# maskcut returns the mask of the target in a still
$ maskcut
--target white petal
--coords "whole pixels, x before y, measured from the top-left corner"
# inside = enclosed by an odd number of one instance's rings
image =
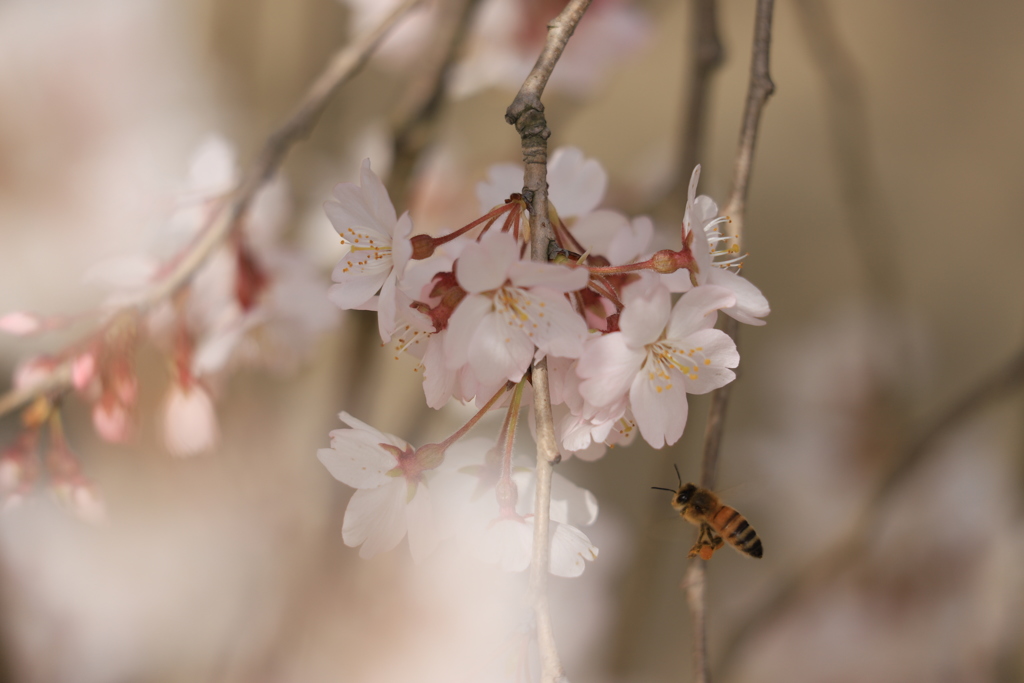
[[[505,311],[505,322],[511,328],[518,326],[541,351],[563,358],[578,358],[583,350],[583,345],[588,336],[586,325],[582,318],[578,316],[561,293],[538,287],[528,291],[518,290],[520,311],[525,320],[518,316],[512,316],[510,311]]]
[[[477,183],[476,192],[482,214],[486,213],[496,206],[502,204],[511,194],[521,192],[523,187],[524,171],[522,166],[515,164],[505,163],[491,166],[488,170],[488,180]]]
[[[739,356],[734,341],[721,330],[705,329],[688,336],[679,342],[678,346],[683,350],[701,348],[700,353],[705,357],[684,380],[687,393],[702,394],[723,386],[735,378],[735,374],[726,368],[736,367],[739,362]]]
[[[421,484],[417,488],[415,496],[405,507],[406,521],[410,551],[414,561],[420,563],[432,553],[439,543],[437,524],[430,495],[426,486]]]
[[[734,294],[725,288],[706,285],[702,285],[683,294],[673,309],[666,331],[666,337],[670,339],[681,339],[696,331],[713,327],[717,318],[717,311],[734,304],[736,299]]]
[[[611,333],[598,338],[590,339],[586,344],[577,366],[577,374],[582,378],[579,388],[580,393],[588,404],[595,406],[610,405],[618,401],[625,395],[641,368],[646,355],[645,351],[632,348],[627,344],[623,333]]]
[[[385,187],[377,175],[372,171],[369,158],[363,160],[360,170],[360,183],[366,205],[383,226],[394,226],[396,222],[396,213]]]
[[[658,340],[664,332],[672,309],[670,293],[656,278],[645,277],[624,288],[623,295],[624,308],[619,321],[619,327],[627,343],[634,348],[641,348]]]
[[[516,382],[520,380],[533,359],[534,344],[523,330],[511,325],[502,315],[492,312],[485,315],[473,336],[468,352],[468,361],[474,373],[483,385],[494,385],[506,380]]]
[[[424,379],[423,386],[427,405],[432,408],[439,409],[443,407],[451,397],[455,383],[455,371],[446,367],[444,356],[444,336],[448,331],[443,332],[433,335],[427,343],[422,362],[424,369]]]
[[[654,234],[654,223],[648,216],[640,216],[633,219],[631,223],[620,230],[616,235],[609,246],[606,255],[613,265],[619,265],[633,262],[648,250],[650,244]]]
[[[482,561],[499,565],[504,571],[523,571],[530,565],[533,541],[533,524],[513,519],[495,521],[486,531],[477,548],[477,553]]]
[[[598,513],[598,504],[594,495],[588,490],[578,486],[560,474],[554,473],[552,477],[551,502],[551,519],[558,522],[581,526],[589,526],[596,521]]]
[[[342,533],[345,544],[351,547],[362,545],[359,555],[363,558],[369,558],[379,553],[393,549],[401,540],[406,532],[405,501],[407,496],[407,485],[404,479],[397,479],[384,486],[372,489],[358,489],[350,500],[344,518]]]
[[[593,159],[585,159],[582,151],[573,147],[564,147],[556,150],[552,155],[548,165],[548,180],[550,187],[550,199],[561,217],[580,216],[596,208],[603,198],[607,185],[607,175],[600,163]]]
[[[745,278],[736,273],[720,268],[714,268],[708,278],[708,284],[717,285],[728,289],[736,295],[736,305],[722,310],[726,314],[743,323],[757,326],[764,325],[765,321],[761,319],[770,313],[770,307],[767,300],[758,288]]]
[[[508,278],[509,269],[519,258],[519,248],[511,234],[492,231],[482,237],[480,241],[466,245],[455,265],[456,277],[460,285],[469,293],[477,293],[493,290],[502,286]]]
[[[630,389],[630,401],[636,422],[644,439],[654,448],[658,448],[675,443],[682,435],[686,423],[688,408],[684,382],[679,373],[672,370],[673,379],[668,383],[654,383],[648,379],[647,373],[642,372],[638,374]]]
[[[610,246],[619,233],[629,226],[629,220],[627,216],[615,210],[602,209],[590,212],[580,217],[572,227],[571,232],[577,239],[590,253],[608,256]]]
[[[449,319],[446,335],[444,339],[444,353],[447,367],[453,370],[461,367],[467,363],[470,346],[477,329],[482,321],[493,309],[493,304],[490,297],[470,294],[463,298]]]
[[[568,524],[553,523],[553,533],[551,539],[550,566],[550,572],[556,576],[571,577],[579,576],[583,573],[587,561],[595,560],[598,554],[598,550],[583,532]]]
[[[343,430],[332,431],[332,448],[318,449],[317,456],[321,462],[335,478],[349,486],[360,489],[375,488],[389,483],[395,479],[386,474],[397,466],[397,461],[393,455],[381,448],[380,442],[369,433],[358,430]]]

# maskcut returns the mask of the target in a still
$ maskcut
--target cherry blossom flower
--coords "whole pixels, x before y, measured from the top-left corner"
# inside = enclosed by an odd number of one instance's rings
[[[585,158],[582,151],[574,147],[560,147],[552,153],[548,165],[549,202],[557,209],[559,215],[564,218],[584,215],[597,207],[603,198],[608,182],[607,174],[597,160]],[[512,193],[521,192],[523,183],[523,167],[517,164],[505,163],[491,166],[488,170],[488,179],[477,184],[476,192],[482,212],[487,212],[491,207],[503,203]]]
[[[482,463],[481,455],[496,459],[493,442],[486,439],[474,439],[451,446],[446,456],[446,461],[436,480],[439,494],[446,502],[447,523],[478,559],[512,572],[524,571],[531,563],[534,531],[533,514],[535,503],[535,474],[524,458],[511,476],[516,492],[514,509],[502,511],[493,490],[497,474],[497,463]],[[575,577],[583,573],[587,562],[596,559],[598,550],[578,527],[592,525],[598,516],[598,503],[591,492],[577,486],[558,473],[553,474],[549,536],[551,547],[550,572],[558,576]]]
[[[694,235],[691,249],[698,266],[696,280],[698,285],[712,285],[728,289],[735,295],[737,303],[721,310],[726,314],[743,323],[757,326],[766,324],[762,318],[770,313],[769,303],[757,287],[748,280],[728,268],[736,266],[741,258],[733,248],[721,251],[716,250],[718,243],[729,240],[719,234],[718,226],[726,220],[718,217],[719,210],[717,205],[711,198],[704,195],[696,196],[696,190],[701,170],[699,164],[691,174],[684,223],[684,232]],[[689,271],[679,271],[666,279],[672,291],[687,291],[692,285]],[[725,261],[715,261],[716,256],[726,256]]]
[[[510,234],[492,231],[487,233],[477,242],[466,246],[456,264],[456,277],[467,294],[450,318],[445,343],[445,353],[449,369],[456,369],[468,364],[481,384],[493,392],[505,380],[518,383],[534,358],[535,351],[568,358],[578,357],[587,334],[585,323],[572,309],[562,294],[584,288],[588,279],[587,271],[558,265],[520,260],[518,245]]]
[[[370,162],[367,158],[362,163],[360,185],[341,183],[334,188],[335,201],[325,201],[324,208],[330,221],[350,250],[335,267],[331,277],[336,284],[329,291],[330,298],[341,309],[362,309],[377,310],[381,337],[386,343],[395,329],[397,281],[413,253],[409,238],[413,225],[406,212],[399,219],[383,184],[370,168]]]
[[[591,407],[613,406],[627,394],[640,432],[653,448],[674,444],[682,435],[687,415],[686,393],[703,394],[731,381],[735,375],[730,369],[738,365],[739,358],[734,342],[723,331],[712,329],[718,310],[735,304],[736,296],[724,288],[709,286],[698,287],[683,295],[673,308],[668,290],[653,277],[645,277],[623,289],[624,309],[619,321],[620,331],[589,340],[576,370],[582,380],[579,391]]]
[[[360,557],[367,558],[392,549],[407,535],[413,559],[420,562],[433,551],[440,539],[435,519],[434,505],[427,485],[431,470],[441,463],[437,453],[423,449],[416,451],[402,439],[379,431],[342,411],[339,416],[350,428],[331,431],[331,447],[318,450],[318,459],[336,479],[357,490],[350,500],[345,515],[342,532],[344,542],[351,547],[361,546]]]

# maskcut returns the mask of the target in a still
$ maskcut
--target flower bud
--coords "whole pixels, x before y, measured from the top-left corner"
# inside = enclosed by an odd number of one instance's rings
[[[422,260],[430,257],[434,253],[435,247],[435,240],[428,235],[422,234],[411,237],[410,241],[412,246],[412,260]]]

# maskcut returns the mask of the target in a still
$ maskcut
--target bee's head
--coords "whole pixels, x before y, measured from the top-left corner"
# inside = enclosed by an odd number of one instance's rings
[[[673,497],[672,504],[676,509],[680,509],[687,505],[698,488],[693,483],[687,483],[679,488]]]

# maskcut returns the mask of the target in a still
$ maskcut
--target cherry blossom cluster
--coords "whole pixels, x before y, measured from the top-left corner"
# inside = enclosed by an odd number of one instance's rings
[[[240,180],[231,146],[219,137],[211,137],[196,150],[186,182],[175,197],[174,206],[154,237],[153,253],[128,255],[95,265],[86,276],[107,292],[99,311],[73,318],[48,317],[21,311],[0,316],[0,331],[25,336],[63,328],[91,317],[95,329],[58,353],[30,358],[15,372],[14,387],[24,389],[44,385],[58,374],[67,374],[71,391],[89,404],[94,429],[102,439],[116,444],[132,441],[138,420],[139,378],[134,357],[141,342],[148,341],[166,358],[169,378],[162,406],[162,430],[167,451],[179,457],[206,453],[217,443],[219,431],[214,402],[216,390],[230,371],[246,363],[285,370],[309,350],[318,333],[333,325],[338,314],[326,299],[314,265],[281,244],[279,232],[287,215],[286,187],[278,180],[260,190],[236,229],[210,253],[182,287],[169,290],[162,285],[184,259],[192,258],[200,237]],[[0,456],[0,495],[5,506],[20,501],[34,489],[44,470],[50,489],[85,518],[97,519],[102,505],[69,447],[60,423],[60,408],[67,391],[45,394],[22,413],[23,431]]]
[[[415,233],[410,215],[398,216],[382,183],[364,160],[359,184],[340,183],[324,209],[349,251],[334,268],[330,299],[342,309],[375,310],[382,342],[419,360],[427,405],[439,409],[451,400],[475,404],[480,411],[446,440],[417,448],[342,414],[349,427],[331,433],[331,448],[319,451],[319,458],[337,479],[358,489],[344,517],[344,540],[367,556],[395,547],[406,534],[414,557],[423,558],[443,537],[459,534],[439,509],[463,503],[462,514],[476,520],[461,529],[474,535],[473,546],[511,570],[527,566],[532,535],[530,474],[516,468],[513,441],[521,407],[532,402],[531,367],[536,360],[547,358],[556,430],[562,457],[600,458],[607,446],[629,442],[637,431],[655,449],[679,440],[687,419],[687,394],[703,394],[732,381],[739,358],[733,339],[714,327],[719,311],[748,324],[761,325],[770,308],[760,291],[737,273],[743,257],[719,228],[726,221],[711,198],[696,195],[699,167],[693,172],[679,240],[668,248],[653,251],[654,227],[651,221],[599,208],[608,179],[600,165],[572,147],[554,152],[549,165],[550,218],[555,236],[545,262],[530,260],[529,201],[520,192],[523,168],[510,164],[493,167],[477,188],[482,216],[440,237]],[[555,497],[552,506],[552,572],[576,576],[597,551],[576,525],[593,522],[597,503],[586,493],[584,505]],[[497,439],[466,453],[455,445],[485,413],[500,408],[507,412]],[[474,494],[457,498],[459,488]]]

